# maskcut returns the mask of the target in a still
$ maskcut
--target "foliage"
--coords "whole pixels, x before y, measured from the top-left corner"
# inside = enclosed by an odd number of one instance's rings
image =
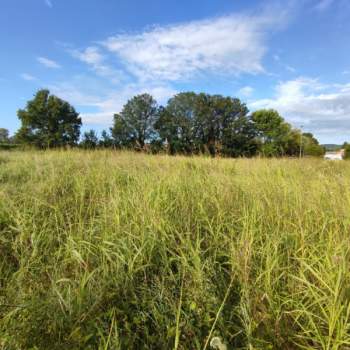
[[[325,148],[319,144],[318,140],[316,139],[312,133],[303,133],[302,136],[302,145],[303,153],[304,155],[315,156],[323,156],[325,152]]]
[[[224,147],[224,153],[229,154],[235,152],[239,155],[243,155],[243,148],[250,148],[246,144],[251,142],[255,138],[255,134],[247,117],[248,109],[240,100],[229,97],[224,97],[220,95],[211,95],[200,93],[197,99],[195,128],[196,136],[202,146],[209,151],[210,154],[214,156],[219,151],[219,147]]]
[[[182,153],[185,154],[192,154],[197,152],[194,132],[196,104],[197,95],[193,92],[184,92],[176,95],[169,100],[166,107],[161,107],[159,111],[159,117],[155,124],[155,128],[159,134],[160,137],[166,144],[170,154]]]
[[[91,130],[84,132],[82,140],[80,144],[83,148],[95,148],[98,146],[99,142],[99,141],[98,137],[96,133],[93,129],[89,129]]]
[[[17,112],[17,114],[22,124],[16,135],[16,141],[31,144],[40,147],[54,147],[70,145],[71,146],[76,144],[79,138],[81,122],[79,115],[72,106],[68,103],[55,96],[50,94],[49,90],[39,90],[36,94],[33,100],[27,102],[26,108]]]
[[[18,145],[13,143],[0,143],[0,150],[9,150],[13,149],[18,148]]]
[[[58,150],[43,152],[0,152],[0,287],[0,348],[6,349],[201,349],[218,339],[230,349],[346,349],[350,341],[350,308],[349,289],[350,277],[349,232],[350,165],[346,162],[334,163],[316,159],[224,159],[148,156],[131,152]]]
[[[176,93],[165,106],[158,106],[157,101],[147,93],[132,97],[124,106],[121,112],[114,115],[114,123],[109,133],[104,129],[100,139],[92,129],[84,134],[80,146],[87,148],[126,148],[154,153],[167,152],[172,155],[177,154],[206,154],[233,157],[248,157],[259,155],[271,157],[309,155],[314,156],[322,156],[325,151],[312,134],[293,129],[276,110],[258,110],[250,115],[247,106],[236,98],[192,92]],[[28,102],[26,110],[21,110],[17,113],[23,124],[16,134],[16,141],[43,148],[70,145],[75,145],[79,137],[81,121],[73,107],[55,96],[50,95],[48,90],[40,90],[34,99]]]
[[[0,128],[0,144],[7,143],[9,143],[10,139],[9,136],[9,132],[8,130],[4,128]]]
[[[141,94],[134,97],[127,102],[123,108],[120,114],[116,114],[114,117],[114,125],[111,131],[116,145],[123,146],[131,146],[136,148],[143,149],[147,140],[149,143],[155,135],[154,124],[158,115],[158,110],[157,103],[151,95],[147,94]]]
[[[113,139],[109,133],[105,130],[103,130],[101,134],[101,139],[99,141],[99,146],[106,148],[111,147],[114,145]]]
[[[251,120],[248,116],[248,108],[238,99],[216,95],[211,95],[202,93],[198,94],[191,92],[179,93],[169,100],[167,106],[159,108],[159,116],[154,126],[159,135],[160,139],[164,142],[170,154],[180,153],[185,154],[205,153],[207,152],[213,156],[217,154],[232,156],[250,156],[256,153],[257,146],[255,129]]]
[[[287,145],[291,140],[291,126],[287,123],[284,120],[277,111],[271,109],[269,110],[262,109],[253,113],[252,118],[259,137],[261,142],[261,153],[265,156],[279,156],[283,155],[288,154],[287,149],[288,151]]]
[[[342,149],[344,150],[344,159],[350,159],[350,144],[346,142],[345,141],[341,148]]]

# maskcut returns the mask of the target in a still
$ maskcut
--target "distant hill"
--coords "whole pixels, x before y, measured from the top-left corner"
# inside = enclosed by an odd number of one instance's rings
[[[332,144],[324,144],[321,146],[325,147],[326,151],[334,151],[338,150],[342,148],[342,145]]]

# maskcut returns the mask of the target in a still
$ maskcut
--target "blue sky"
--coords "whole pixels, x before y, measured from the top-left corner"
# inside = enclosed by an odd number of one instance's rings
[[[161,105],[176,92],[191,90],[240,97],[252,111],[259,108],[275,108],[293,125],[315,134],[322,143],[350,141],[350,0],[185,0],[2,0],[0,16],[0,41],[1,45],[0,66],[0,125],[14,133],[19,126],[16,111],[41,88],[49,88],[51,92],[73,104],[81,114],[85,129],[92,128],[100,131],[111,126],[113,116],[132,95],[149,91]]]

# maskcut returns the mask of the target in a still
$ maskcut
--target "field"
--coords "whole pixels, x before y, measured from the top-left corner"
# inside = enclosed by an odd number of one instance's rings
[[[124,152],[71,150],[34,152],[1,151],[0,160],[0,349],[210,349],[213,337],[218,337],[230,349],[350,349],[350,162],[331,162],[315,159],[222,159],[155,156]]]

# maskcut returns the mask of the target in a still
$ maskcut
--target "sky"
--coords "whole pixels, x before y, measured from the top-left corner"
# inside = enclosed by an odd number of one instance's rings
[[[99,132],[112,126],[113,117],[132,96],[146,92],[152,94],[160,104],[165,104],[172,95],[184,91],[204,92],[240,98],[253,111],[262,108],[274,108],[295,127],[314,134],[321,143],[341,143],[350,139],[350,0],[107,0],[1,0],[0,23],[0,126],[9,129],[12,135],[20,125],[16,113],[40,88],[47,88],[54,94],[72,104],[81,115],[84,130],[92,128]]]

